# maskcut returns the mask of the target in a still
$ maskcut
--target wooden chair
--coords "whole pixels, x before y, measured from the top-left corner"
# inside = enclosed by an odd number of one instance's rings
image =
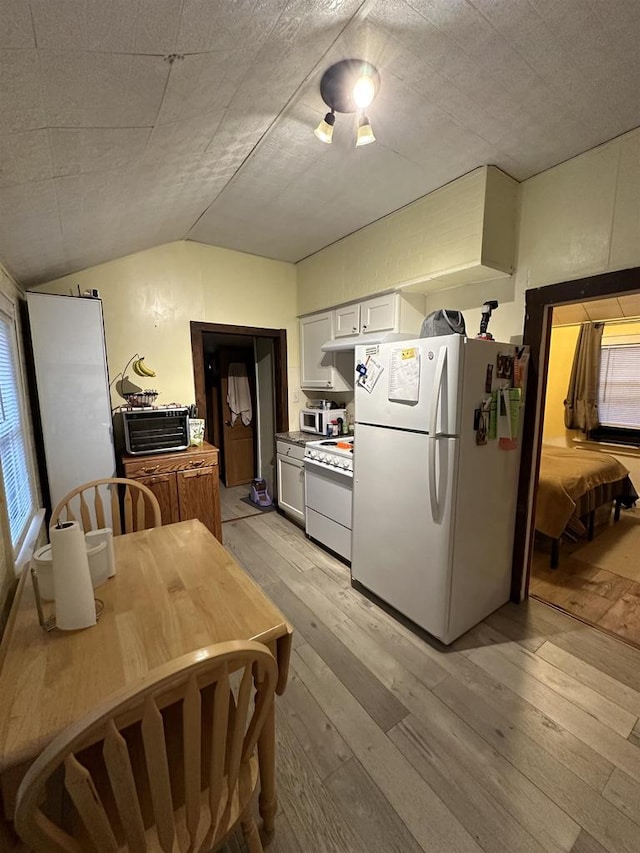
[[[85,483],[68,493],[58,504],[53,511],[50,526],[55,525],[59,520],[66,521],[77,520],[72,508],[72,501],[79,496],[79,516],[85,533],[93,529],[93,518],[85,494],[93,491],[93,506],[97,530],[106,526],[103,503],[99,488],[105,486],[111,493],[110,498],[113,535],[122,534],[122,524],[119,491],[123,486],[123,496],[124,532],[128,533],[162,525],[160,505],[152,491],[142,483],[125,478],[106,478]],[[60,517],[65,510],[65,518]]]
[[[212,850],[221,845],[240,822],[250,853],[264,853],[253,812],[258,776],[256,744],[272,704],[277,676],[276,661],[265,646],[253,641],[229,641],[200,649],[155,670],[134,687],[120,692],[84,718],[68,727],[46,748],[25,775],[17,795],[15,826],[20,837],[34,853],[96,851],[100,853],[159,851],[170,853]],[[52,796],[55,780],[62,789]]]

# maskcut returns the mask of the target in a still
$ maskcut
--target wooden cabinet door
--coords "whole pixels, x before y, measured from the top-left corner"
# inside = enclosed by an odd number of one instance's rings
[[[334,387],[333,354],[322,352],[321,345],[332,339],[333,323],[333,312],[325,312],[300,319],[301,384],[301,388],[318,389],[330,389]]]
[[[396,293],[392,293],[366,300],[361,303],[361,332],[365,334],[377,332],[396,330],[398,321],[397,314],[397,308],[398,302]]]
[[[174,523],[180,520],[179,513],[176,477],[175,473],[166,473],[151,476],[134,478],[138,481],[149,487],[159,502],[160,506],[162,521],[162,525]]]
[[[360,304],[355,304],[335,309],[334,316],[335,338],[356,335],[360,333]]]
[[[216,537],[221,541],[221,533],[219,523],[219,494],[218,471],[217,467],[207,467],[194,470],[180,471],[176,473],[180,521],[196,518],[203,522]]]

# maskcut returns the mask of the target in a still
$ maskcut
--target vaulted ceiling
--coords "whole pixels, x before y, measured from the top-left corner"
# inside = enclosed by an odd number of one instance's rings
[[[0,0],[0,260],[26,286],[172,240],[184,238],[294,262],[484,163],[494,163],[519,181],[640,124],[640,11],[635,0],[267,0]],[[383,83],[369,113],[378,142],[354,149],[354,116],[338,116],[332,145],[321,144],[311,132],[325,111],[318,84],[327,65],[346,57],[364,58],[378,66]]]

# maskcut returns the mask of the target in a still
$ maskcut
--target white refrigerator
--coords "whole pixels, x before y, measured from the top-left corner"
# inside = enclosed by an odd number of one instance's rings
[[[369,363],[365,386],[355,383],[355,436],[351,578],[447,645],[509,599],[521,442],[487,438],[486,444],[476,443],[477,409],[491,396],[489,391],[512,384],[506,377],[516,346],[453,335],[356,348],[356,365]],[[514,431],[510,418],[508,429]]]
[[[73,488],[89,481],[115,476],[115,458],[112,431],[111,406],[101,299],[97,299],[27,292],[29,326],[46,473],[42,483],[48,490],[51,509]],[[110,503],[105,492],[102,496],[108,526],[110,522]]]

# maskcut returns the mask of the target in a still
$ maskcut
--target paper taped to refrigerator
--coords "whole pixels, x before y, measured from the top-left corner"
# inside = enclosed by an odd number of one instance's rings
[[[389,389],[388,396],[390,401],[407,402],[419,402],[420,369],[419,350],[413,346],[409,348],[396,348],[391,351],[389,379]]]
[[[360,377],[357,384],[369,393],[371,393],[384,369],[383,366],[374,355],[368,355],[365,361],[366,372],[362,375]]]

